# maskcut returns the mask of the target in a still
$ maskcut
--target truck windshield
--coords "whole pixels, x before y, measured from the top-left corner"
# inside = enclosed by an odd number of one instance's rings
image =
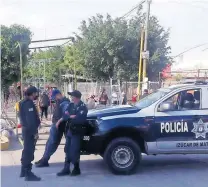
[[[172,90],[169,89],[160,89],[156,91],[137,102],[135,106],[140,109],[147,107],[154,103]]]

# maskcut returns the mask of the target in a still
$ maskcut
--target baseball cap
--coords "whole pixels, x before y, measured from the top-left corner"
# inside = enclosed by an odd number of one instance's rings
[[[55,89],[52,91],[51,97],[52,101],[53,99],[54,101],[57,94],[61,94],[61,91],[57,89]]]
[[[27,88],[25,92],[25,95],[32,95],[33,93],[37,93],[38,91],[38,89],[36,87],[32,86],[31,86]]]
[[[71,92],[68,92],[68,95],[75,97],[80,99],[82,95],[80,91],[76,90],[75,90]]]

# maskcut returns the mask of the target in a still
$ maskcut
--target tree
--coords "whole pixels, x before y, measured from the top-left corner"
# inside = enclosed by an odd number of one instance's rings
[[[36,79],[43,78],[44,74],[44,62],[45,64],[45,70],[46,80],[50,82],[54,82],[56,84],[61,84],[61,74],[65,73],[67,71],[64,67],[64,61],[65,49],[62,47],[55,47],[51,49],[49,49],[44,51],[40,50],[38,52],[34,52],[31,57],[31,58],[26,67],[24,73],[25,78],[31,78]],[[39,62],[40,64],[40,69],[39,66]]]
[[[68,72],[66,72],[74,75],[74,85],[75,87],[73,88],[76,88],[77,76],[77,74],[82,75],[83,75],[84,71],[83,62],[82,64],[82,59],[80,57],[80,52],[77,47],[75,43],[73,45],[69,46],[66,47],[66,51],[65,53],[63,66],[65,70],[66,68]]]
[[[125,57],[120,55],[123,49],[124,42],[125,40],[125,36],[127,32],[127,22],[124,20],[113,20],[110,15],[107,15],[106,19],[101,15],[97,15],[97,17],[92,17],[89,21],[89,26],[84,20],[80,28],[82,35],[82,40],[78,46],[83,58],[83,63],[85,70],[85,74],[90,78],[102,80],[106,81],[110,78],[117,77],[116,73],[121,66],[121,59]]]
[[[141,25],[144,25],[145,19],[145,15],[142,11],[142,7],[140,7],[136,16],[135,16],[128,21],[117,18],[113,20],[109,14],[105,19],[102,15],[98,15],[89,19],[88,22],[83,21],[80,28],[81,33],[80,38],[82,38],[78,46],[85,70],[86,76],[95,79],[107,81],[110,78],[127,80],[137,80],[140,43]],[[150,17],[150,22],[148,44],[148,48],[150,52],[150,59],[148,63],[148,68],[147,73],[150,80],[155,80],[159,73],[170,61],[169,55],[170,51],[170,48],[167,44],[169,36],[169,31],[164,29],[159,23],[159,22],[155,16]]]
[[[18,46],[17,48],[17,43],[18,41],[21,45],[22,57],[23,63],[23,67],[26,63],[27,59],[27,54],[29,54],[29,52],[28,47],[31,41],[32,34],[30,30],[27,28],[21,25],[13,25],[9,27],[7,27],[3,25],[1,25],[1,77],[2,77],[1,81],[1,85],[3,89],[6,89],[11,84],[18,81],[20,77],[20,54]]]
[[[171,59],[169,56],[171,48],[168,46],[169,34],[169,30],[165,30],[162,26],[159,25],[159,22],[156,17],[152,16],[150,19],[150,26],[148,44],[148,48],[150,52],[150,59],[148,63],[147,70],[147,74],[149,78],[149,80],[154,80],[159,76],[159,72],[160,72],[171,63]]]

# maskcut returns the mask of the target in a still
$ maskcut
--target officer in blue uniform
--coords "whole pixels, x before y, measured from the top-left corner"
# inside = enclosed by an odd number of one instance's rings
[[[81,175],[79,164],[80,160],[80,155],[81,141],[83,137],[84,133],[84,125],[86,121],[88,110],[86,106],[81,100],[81,93],[77,90],[74,91],[67,94],[71,95],[72,101],[73,102],[69,107],[63,118],[59,120],[58,124],[57,122],[57,127],[61,126],[60,122],[68,120],[69,129],[67,133],[66,142],[66,149],[65,151],[66,155],[64,168],[60,171],[62,172],[57,173],[57,176],[63,176],[71,174],[71,176]],[[70,164],[71,162],[74,166],[74,167],[71,173],[70,171]]]
[[[58,147],[60,143],[62,138],[66,131],[66,122],[64,121],[62,121],[60,126],[57,130],[56,125],[56,124],[60,118],[62,118],[66,110],[69,106],[70,104],[70,100],[63,96],[59,90],[57,89],[56,89],[52,91],[52,94],[51,99],[56,101],[55,109],[54,110],[52,120],[52,125],[50,131],[49,139],[47,141],[44,154],[42,158],[39,161],[35,162],[37,168],[38,167],[48,167],[49,165],[48,160],[49,162],[50,157],[54,154]]]
[[[34,155],[36,140],[39,124],[40,126],[40,121],[38,113],[33,101],[37,99],[38,95],[38,91],[36,87],[31,86],[27,89],[25,93],[25,97],[20,103],[20,112],[19,110],[20,117],[20,121],[22,125],[22,134],[24,145],[22,153],[21,162],[22,166],[21,170],[20,177],[25,177],[26,182],[27,181],[39,181],[42,179],[31,172],[32,168],[32,163],[31,163],[34,159]]]

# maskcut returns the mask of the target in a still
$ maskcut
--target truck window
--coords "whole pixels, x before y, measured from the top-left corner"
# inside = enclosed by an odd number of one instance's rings
[[[195,110],[200,109],[201,105],[201,89],[190,89],[192,90],[188,90],[182,91],[172,96],[166,100],[161,103],[160,106],[163,103],[169,103],[172,107],[171,106],[171,111],[182,110]],[[158,111],[160,111],[160,107],[159,105]]]
[[[160,89],[155,92],[149,95],[137,102],[135,106],[140,109],[147,107],[154,103],[164,96],[172,90],[169,89]]]

